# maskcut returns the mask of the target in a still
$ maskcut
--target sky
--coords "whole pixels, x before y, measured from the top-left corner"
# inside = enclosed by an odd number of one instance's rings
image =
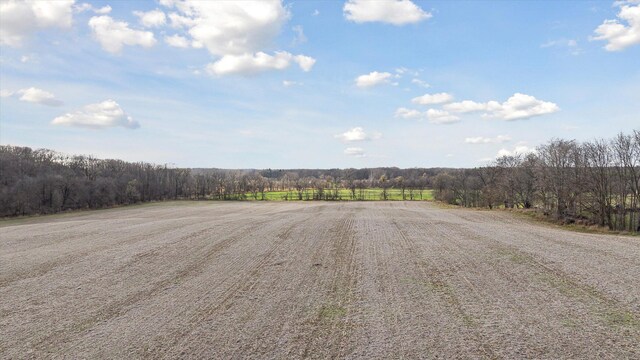
[[[525,154],[553,138],[593,140],[640,128],[640,1],[360,1],[202,1],[180,0],[140,1],[0,1],[0,143],[50,149],[68,153],[187,167],[245,168],[477,167],[502,155]]]

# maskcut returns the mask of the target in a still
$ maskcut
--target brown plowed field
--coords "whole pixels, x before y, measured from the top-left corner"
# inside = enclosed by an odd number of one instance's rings
[[[583,234],[531,223],[502,212],[444,209],[424,202],[276,203],[230,202],[178,202],[74,214],[0,223],[0,358],[9,358],[295,358],[540,358],[611,359],[640,358],[640,238]]]

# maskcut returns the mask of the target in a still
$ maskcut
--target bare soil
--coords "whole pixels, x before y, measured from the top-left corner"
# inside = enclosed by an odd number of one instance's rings
[[[308,203],[187,202],[78,213],[67,216],[37,218],[30,222],[0,222],[0,358],[364,358],[466,358],[611,359],[640,358],[640,240],[629,237],[576,233],[540,225],[504,212],[445,209],[424,202]]]

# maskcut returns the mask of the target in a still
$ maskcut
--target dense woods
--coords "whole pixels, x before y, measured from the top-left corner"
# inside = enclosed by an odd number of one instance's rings
[[[539,208],[544,214],[567,223],[579,222],[586,224],[595,224],[615,230],[635,232],[640,231],[640,131],[636,130],[629,134],[620,134],[613,139],[582,142],[555,139],[537,148],[536,152],[531,154],[501,157],[487,167],[443,171],[432,179],[436,199],[467,207]]]
[[[277,193],[277,200],[360,200],[371,199],[388,200],[391,189],[403,200],[422,200],[425,189],[432,189],[437,200],[466,207],[507,208],[535,208],[552,218],[571,223],[595,224],[615,230],[640,231],[640,130],[627,134],[621,134],[612,139],[583,142],[555,139],[537,148],[536,153],[502,157],[487,166],[473,169],[380,168],[315,170],[311,169],[263,170],[185,169],[145,163],[132,163],[119,160],[105,160],[83,155],[70,156],[46,149],[34,150],[27,147],[0,146],[0,216],[9,216],[52,213],[71,209],[98,208],[149,201],[176,199],[219,200],[267,200],[267,194]]]

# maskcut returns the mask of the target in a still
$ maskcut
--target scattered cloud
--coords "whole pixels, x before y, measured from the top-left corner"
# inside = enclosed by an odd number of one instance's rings
[[[604,48],[608,51],[621,51],[630,46],[640,44],[640,3],[637,1],[623,1],[614,3],[614,6],[619,6],[620,10],[617,15],[618,19],[606,20],[594,30],[595,36],[591,37],[590,40],[603,41],[608,41]]]
[[[0,92],[0,97],[4,98],[5,97],[9,97],[14,95],[14,92],[9,90],[3,89],[1,89]]]
[[[469,100],[444,105],[443,109],[456,113],[468,113],[472,112],[485,111],[482,117],[487,118],[496,118],[506,120],[513,120],[524,119],[556,112],[560,110],[557,104],[539,100],[532,96],[520,93],[516,93],[503,103],[495,101],[491,101],[484,103],[480,103]]]
[[[306,56],[300,55],[295,56],[287,52],[281,51],[271,55],[267,54],[263,52],[259,52],[254,55],[250,54],[234,55],[225,55],[219,60],[207,66],[207,71],[213,75],[228,75],[232,74],[241,75],[252,75],[269,70],[280,70],[288,68],[293,63],[297,63],[300,68],[305,72],[310,71],[315,63],[315,59]]]
[[[109,16],[104,15],[102,16],[94,16],[89,21],[89,25],[93,32],[94,37],[101,45],[104,50],[113,54],[117,54],[121,52],[124,45],[132,46],[137,45],[147,48],[155,45],[156,41],[153,33],[149,31],[136,30],[129,28],[128,22],[116,21]]]
[[[355,127],[341,134],[335,135],[334,137],[346,143],[351,142],[365,141],[374,140],[381,138],[382,134],[379,133],[367,134],[362,127]]]
[[[453,99],[453,95],[446,93],[438,93],[434,94],[426,94],[422,96],[413,98],[411,101],[415,104],[425,105],[440,104],[451,102]]]
[[[134,11],[133,14],[139,17],[139,21],[144,27],[151,28],[164,26],[166,23],[166,17],[164,12],[159,9],[155,9],[147,12],[138,11]]]
[[[573,39],[561,39],[549,41],[540,45],[541,48],[554,48],[567,49],[571,55],[578,55],[582,53],[582,49],[579,46],[577,40]]]
[[[506,156],[526,155],[530,153],[534,153],[535,151],[536,150],[525,145],[517,145],[516,147],[510,150],[504,148],[499,150],[496,157],[498,158]]]
[[[48,106],[59,106],[63,104],[62,101],[55,98],[54,94],[38,88],[31,87],[26,89],[22,89],[16,92],[16,95],[20,95],[19,100],[27,102],[35,103]]]
[[[320,13],[318,9],[315,9],[312,14],[312,16],[318,16]]]
[[[177,34],[176,34],[169,36],[165,36],[164,41],[169,45],[173,47],[183,48],[187,48],[190,47],[190,43],[188,39],[184,37]]]
[[[350,156],[361,158],[361,157],[365,157],[366,155],[363,149],[359,147],[349,147],[344,150],[344,154]]]
[[[428,12],[424,11],[410,0],[381,0],[377,1],[357,0],[348,0],[343,7],[343,12],[346,19],[356,23],[375,22],[380,22],[392,24],[397,26],[415,23],[431,18],[433,16]]]
[[[102,15],[109,14],[112,10],[112,8],[108,5],[105,6],[100,8],[96,8],[91,5],[92,4],[87,3],[83,3],[74,6],[74,10],[75,12],[80,13],[87,11],[92,11],[93,13]]]
[[[416,78],[415,78],[411,80],[411,83],[424,88],[427,88],[432,87],[428,83],[420,79]]]
[[[388,83],[392,76],[392,74],[387,72],[380,72],[374,71],[368,74],[358,76],[355,80],[356,86],[362,88],[366,88],[376,86],[382,84]]]
[[[443,105],[443,109],[451,112],[460,113],[466,113],[479,111],[486,110],[487,106],[483,103],[479,103],[469,100],[465,100],[461,102],[456,102]]]
[[[282,84],[286,87],[299,86],[303,85],[303,83],[294,81],[287,80],[283,80]]]
[[[493,138],[485,137],[469,137],[465,138],[464,142],[466,143],[473,144],[488,144],[503,143],[511,141],[511,137],[506,135],[499,135]]]
[[[301,25],[297,25],[292,27],[292,31],[296,34],[292,42],[292,46],[296,46],[303,43],[307,42],[307,38],[304,33],[303,27]]]
[[[86,106],[81,109],[71,113],[67,113],[52,120],[52,124],[57,125],[71,126],[98,129],[103,128],[116,127],[120,126],[125,128],[134,129],[139,127],[139,123],[126,114],[116,101],[112,100],[107,100],[100,103],[92,104]]]
[[[41,30],[49,28],[70,28],[72,23],[72,16],[74,0],[60,0],[56,1],[4,1],[0,2],[0,45],[5,45],[13,47],[18,47],[22,45],[25,39],[35,32]]]
[[[401,107],[396,110],[394,117],[398,118],[411,119],[420,119],[426,117],[426,115],[419,111],[414,109],[410,109],[402,107]]]
[[[430,123],[437,124],[452,124],[460,121],[460,118],[454,115],[452,115],[448,112],[444,110],[432,109],[428,109],[426,113],[428,119]]]

